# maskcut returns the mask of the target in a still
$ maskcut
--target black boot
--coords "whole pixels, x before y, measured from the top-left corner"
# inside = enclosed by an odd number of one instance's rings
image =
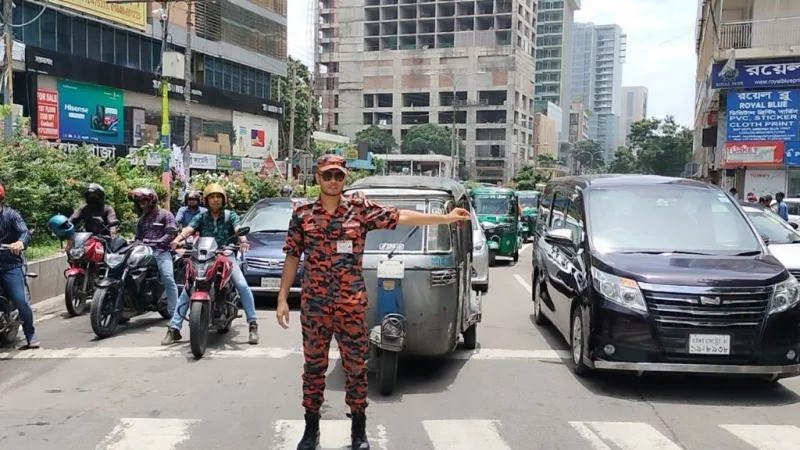
[[[366,429],[366,415],[363,413],[353,413],[348,415],[352,418],[351,437],[351,446],[352,450],[369,450],[370,446],[367,438]]]
[[[319,413],[305,412],[305,430],[302,438],[296,449],[299,450],[315,450],[319,444],[320,434],[319,425],[320,415]]]

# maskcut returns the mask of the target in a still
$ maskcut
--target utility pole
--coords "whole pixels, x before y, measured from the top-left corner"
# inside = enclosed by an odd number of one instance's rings
[[[294,155],[294,138],[295,116],[295,110],[296,94],[295,89],[296,85],[295,76],[295,67],[297,66],[290,61],[291,68],[290,75],[290,88],[291,92],[290,103],[290,123],[288,141],[288,157],[289,163],[290,165]],[[292,179],[292,172],[287,168],[287,180]]]
[[[453,169],[453,179],[458,180],[459,178],[459,170],[458,147],[456,135],[456,131],[457,99],[457,93],[455,80],[453,80],[453,111],[451,140],[452,140]]]
[[[166,1],[162,1],[163,14],[162,15],[162,39],[160,75],[161,79],[162,113],[161,135],[162,139],[162,147],[170,149],[169,101],[168,98],[168,81],[165,75],[164,61],[165,63],[164,54],[166,51],[167,38],[169,17],[168,16],[168,5]]]
[[[11,25],[13,7],[12,0],[4,0],[3,8],[4,26],[5,64],[4,78],[5,76],[4,103],[7,109],[7,115],[4,122],[4,138],[7,143],[12,139],[13,133],[13,70],[12,63],[13,47],[12,24]]]
[[[192,3],[187,1],[186,22],[186,41],[185,52],[184,85],[184,149],[191,139],[190,118],[192,65],[191,58],[192,53],[191,46],[191,42],[193,33],[192,26]],[[184,162],[187,156],[184,154]]]

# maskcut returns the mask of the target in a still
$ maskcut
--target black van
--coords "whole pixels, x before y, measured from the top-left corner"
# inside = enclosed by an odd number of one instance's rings
[[[715,186],[685,179],[640,175],[601,175],[558,178],[548,183],[541,197],[534,236],[532,281],[535,323],[552,322],[571,346],[571,366],[578,376],[595,369],[759,375],[771,380],[799,375],[800,331],[800,283],[772,256],[753,225],[733,198]]]

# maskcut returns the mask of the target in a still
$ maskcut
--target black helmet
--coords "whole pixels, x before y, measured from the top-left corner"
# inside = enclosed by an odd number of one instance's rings
[[[84,191],[84,197],[87,203],[100,205],[104,204],[105,200],[105,192],[103,188],[99,184],[95,183],[90,183]]]
[[[196,190],[191,190],[187,191],[184,197],[184,204],[187,204],[189,200],[193,199],[198,201],[198,203],[200,203],[202,198],[202,194],[200,191]]]
[[[281,188],[280,193],[282,197],[289,197],[291,196],[293,192],[293,188],[289,185],[285,185]]]

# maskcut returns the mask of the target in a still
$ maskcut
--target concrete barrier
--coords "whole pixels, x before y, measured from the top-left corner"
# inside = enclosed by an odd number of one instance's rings
[[[28,262],[28,270],[39,274],[38,278],[28,280],[31,297],[30,302],[33,304],[61,295],[63,295],[66,281],[63,274],[68,266],[67,259],[64,253],[59,255]]]

